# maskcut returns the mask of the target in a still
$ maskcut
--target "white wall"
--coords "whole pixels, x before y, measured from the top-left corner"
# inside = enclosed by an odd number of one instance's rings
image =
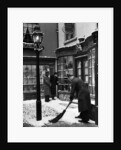
[[[78,42],[78,38],[83,38],[85,35],[85,39],[86,38],[91,35],[92,32],[95,31],[96,27],[96,23],[94,22],[95,23],[91,22],[93,23],[88,22],[90,23],[86,22],[88,23],[76,23],[75,26],[75,35],[77,38],[77,40],[67,44],[65,45],[68,46],[69,46],[73,45]],[[61,47],[65,46],[64,44],[65,40],[65,35],[62,29],[64,25],[64,23],[60,23],[58,24],[59,36],[59,47]]]

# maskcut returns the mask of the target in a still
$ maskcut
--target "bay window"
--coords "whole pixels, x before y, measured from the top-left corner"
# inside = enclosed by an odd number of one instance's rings
[[[74,60],[73,62],[73,56],[66,56],[62,57],[59,57],[58,60],[58,64],[57,62],[58,66],[57,68],[58,70],[58,77],[59,81],[58,90],[61,91],[69,92],[70,90],[70,85],[69,81],[67,77],[67,74],[69,74],[73,75],[73,64]]]

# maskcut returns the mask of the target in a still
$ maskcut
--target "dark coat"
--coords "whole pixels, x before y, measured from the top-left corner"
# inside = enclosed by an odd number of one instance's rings
[[[50,78],[46,76],[44,76],[44,91],[45,97],[46,95],[51,96],[50,85],[51,85],[50,82]]]
[[[72,80],[71,87],[70,99],[73,100],[74,96],[75,92],[76,93],[78,100],[78,108],[79,112],[85,111],[90,109],[91,102],[90,99],[90,94],[89,90],[85,87],[83,81],[82,80],[78,78],[75,78]]]
[[[55,96],[56,94],[56,85],[58,85],[58,77],[57,77],[53,75],[50,77],[51,89],[51,94]]]

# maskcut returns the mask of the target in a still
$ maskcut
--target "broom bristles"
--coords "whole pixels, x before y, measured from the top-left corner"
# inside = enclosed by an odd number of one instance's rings
[[[49,120],[49,122],[54,123],[58,122],[59,118],[60,120],[64,114],[66,110],[64,110],[64,111],[54,118],[55,119]]]
[[[68,108],[71,103],[70,101],[65,110],[63,110],[63,112],[56,116],[54,119],[50,120],[49,121],[49,122],[54,123],[58,122],[59,119],[61,119],[66,111],[67,107]]]

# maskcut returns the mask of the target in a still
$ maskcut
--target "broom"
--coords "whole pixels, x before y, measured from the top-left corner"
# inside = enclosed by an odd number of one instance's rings
[[[63,116],[65,113],[67,109],[72,102],[70,101],[66,108],[63,110],[63,112],[56,116],[54,119],[50,120],[49,121],[49,122],[54,123],[58,122]]]

